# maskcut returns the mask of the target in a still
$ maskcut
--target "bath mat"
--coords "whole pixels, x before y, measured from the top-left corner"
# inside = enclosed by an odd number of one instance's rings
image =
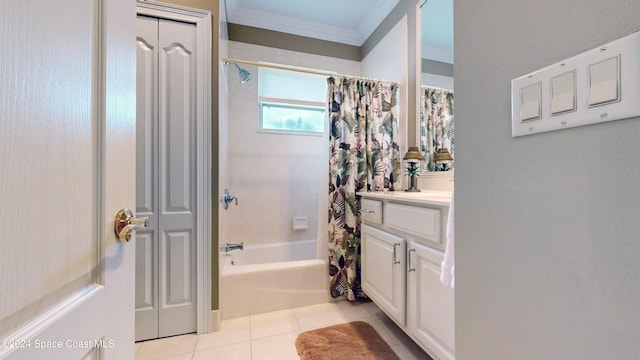
[[[301,360],[327,360],[338,359],[361,360],[401,360],[375,330],[368,323],[360,321],[356,321],[308,331],[299,334],[295,343],[298,354]]]

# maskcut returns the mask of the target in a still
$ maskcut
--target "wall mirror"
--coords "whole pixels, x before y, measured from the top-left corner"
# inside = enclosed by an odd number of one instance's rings
[[[416,128],[417,143],[424,156],[420,169],[422,174],[429,171],[447,171],[453,169],[454,147],[454,120],[453,113],[454,96],[453,98],[454,82],[453,65],[454,61],[453,42],[453,0],[423,0],[418,3],[418,59],[417,100],[418,105],[417,114]]]

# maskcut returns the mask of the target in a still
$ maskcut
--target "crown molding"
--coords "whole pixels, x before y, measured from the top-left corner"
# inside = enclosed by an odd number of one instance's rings
[[[397,4],[400,0],[384,0],[380,6],[375,6],[370,8],[370,13],[365,17],[365,21],[354,28],[328,25],[324,23],[305,20],[254,9],[246,7],[242,7],[239,0],[226,0],[227,8],[228,21],[235,24],[266,29],[286,33],[329,41],[341,43],[356,46],[361,46],[364,42]]]
[[[387,17],[400,1],[401,0],[385,0],[380,6],[376,7],[372,7],[370,12],[366,19],[358,28],[361,37],[360,42],[357,46],[361,46],[375,30],[384,20]]]

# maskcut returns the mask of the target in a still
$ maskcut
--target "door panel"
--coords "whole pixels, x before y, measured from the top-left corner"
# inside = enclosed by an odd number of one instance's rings
[[[196,330],[196,213],[196,132],[196,26],[191,24],[138,16],[138,165],[138,212],[151,217],[152,224],[144,239],[151,243],[139,246],[137,282],[136,339],[141,340],[192,332]],[[153,299],[151,306],[148,299]]]
[[[157,147],[157,128],[155,119],[157,115],[157,69],[158,23],[156,19],[138,16],[137,21],[137,89],[136,93],[137,99],[137,142],[136,171],[137,192],[136,201],[138,213],[144,212],[145,216],[149,216],[152,223],[154,223],[156,210],[154,180],[157,176],[157,168],[154,164],[155,154]]]
[[[135,313],[136,327],[136,340],[158,338],[158,243],[157,238],[159,231],[158,221],[157,182],[158,172],[157,143],[158,133],[157,118],[158,94],[157,85],[158,63],[158,20],[153,18],[137,16],[137,73],[136,77],[137,85],[137,126],[136,187],[137,191],[136,202],[138,215],[150,217],[150,226],[145,232],[138,232],[136,248],[136,309]]]
[[[130,244],[117,243],[113,229],[113,220],[117,210],[134,205],[134,158],[130,155],[135,146],[135,116],[130,95],[133,91],[135,54],[132,46],[122,46],[134,35],[134,4],[123,0],[62,0],[51,3],[32,0],[4,2],[0,18],[0,161],[4,172],[0,182],[0,224],[5,230],[1,236],[0,267],[0,287],[3,291],[0,307],[0,359],[82,359],[86,358],[133,359],[133,271],[135,248]]]
[[[143,233],[139,232],[136,237],[136,255],[138,259],[142,259],[144,261],[136,261],[136,274],[142,281],[136,288],[136,309],[145,310],[154,307],[155,303],[157,302],[154,296],[155,290],[154,281],[153,252],[153,232],[147,232]]]
[[[159,24],[159,144],[160,152],[159,177],[159,231],[163,234],[159,256],[164,260],[160,265],[161,302],[159,312],[159,337],[196,331],[196,288],[195,284],[196,258],[196,240],[193,234],[196,228],[195,194],[196,182],[195,172],[196,150],[196,78],[196,25],[160,19]]]
[[[2,116],[0,138],[3,175],[1,180],[0,223],[3,229],[17,229],[2,236],[3,249],[0,253],[1,287],[11,293],[0,301],[0,321],[16,314],[18,323],[25,323],[32,315],[25,307],[37,301],[43,301],[34,311],[57,302],[91,283],[91,269],[95,266],[96,254],[97,211],[95,197],[97,157],[94,151],[95,139],[93,131],[98,124],[94,116],[92,99],[94,68],[93,34],[96,21],[91,15],[95,4],[87,1],[65,0],[60,10],[28,1],[4,4],[1,18],[2,36],[0,96]],[[48,10],[54,14],[65,13],[64,8],[72,9],[69,14],[59,15],[70,20],[69,28],[62,30],[58,29],[65,21],[48,18]],[[11,25],[15,13],[27,19],[35,17],[39,27],[30,27],[27,23]],[[70,214],[84,214],[86,221],[76,222],[71,229],[67,220]],[[27,9],[32,6],[38,9],[34,15]]]
[[[195,54],[196,38],[195,25],[175,22],[164,20],[159,20],[160,42],[160,55],[159,59],[160,73],[159,79],[160,107],[159,119],[160,123],[161,151],[160,170],[162,175],[160,181],[161,193],[162,215],[177,213],[192,217],[194,211],[195,197],[193,196],[195,187],[195,128],[196,106],[195,87],[196,63]]]
[[[175,231],[165,233],[164,240],[162,246],[166,251],[163,258],[162,265],[163,269],[171,269],[171,271],[163,271],[161,280],[163,285],[162,290],[163,306],[168,307],[193,302],[191,282],[190,280],[194,275],[191,271],[191,255],[193,251],[192,247],[193,239],[191,235],[191,231]]]
[[[136,236],[136,268],[135,272],[136,280],[135,306],[136,336],[136,340],[150,339],[158,337],[157,329],[158,327],[158,270],[157,260],[155,257],[157,253],[157,240],[155,231],[140,232],[140,230]]]

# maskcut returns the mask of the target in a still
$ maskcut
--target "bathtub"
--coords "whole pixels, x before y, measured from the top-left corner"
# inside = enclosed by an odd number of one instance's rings
[[[243,250],[236,250],[225,253],[220,251],[220,308],[222,319],[226,319],[327,302],[329,298],[328,281],[328,267],[326,262],[316,258],[316,240],[311,240],[261,245],[246,245]]]

